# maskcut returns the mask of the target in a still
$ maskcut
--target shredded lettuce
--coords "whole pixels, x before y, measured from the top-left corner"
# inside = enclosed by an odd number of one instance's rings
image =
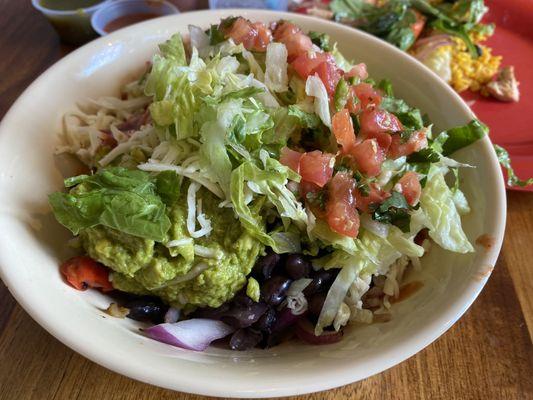
[[[421,208],[424,213],[426,219],[425,223],[429,231],[429,236],[438,244],[443,248],[458,253],[464,253],[473,252],[474,250],[462,228],[460,215],[454,201],[454,196],[451,190],[447,185],[445,181],[444,176],[438,168],[432,167],[430,171],[427,183],[422,192],[420,203]]]
[[[263,166],[256,165],[253,161],[244,162],[231,173],[231,200],[236,213],[239,217],[243,227],[253,236],[279,253],[292,252],[300,248],[299,235],[289,227],[293,224],[303,230],[307,222],[307,216],[301,204],[286,186],[289,179],[299,181],[300,177],[291,170],[269,156],[267,152],[262,150],[260,155]],[[263,206],[266,202],[273,205],[283,222],[284,229],[267,234],[260,207],[253,208],[255,203]],[[246,192],[251,192],[254,196],[252,200],[253,205],[247,204]]]
[[[349,62],[346,59],[338,49],[336,44],[334,44],[333,49],[331,52],[331,54],[334,58],[337,65],[340,68],[345,72],[346,72],[350,71],[353,65]]]
[[[337,250],[313,262],[317,266],[325,269],[340,268],[340,271],[328,292],[315,329],[315,334],[320,335],[325,327],[331,325],[351,285],[359,278],[364,278],[376,273],[385,274],[388,270],[389,266],[393,263],[402,255],[401,250],[411,251],[416,245],[409,239],[402,240],[397,237],[403,237],[400,232],[391,234],[394,238],[394,244],[388,239],[382,238],[364,230],[354,242],[356,251],[351,254],[343,250]],[[411,253],[419,255],[423,249],[417,249]]]
[[[206,122],[202,127],[200,132],[201,136],[202,144],[200,148],[200,154],[205,161],[210,175],[214,177],[214,181],[218,183],[226,195],[229,193],[230,179],[232,169],[232,165],[226,147],[225,136],[225,132],[219,123],[214,121],[212,122]]]
[[[310,231],[310,235],[319,239],[324,243],[331,246],[336,249],[339,249],[349,254],[356,254],[358,250],[355,240],[347,236],[339,234],[331,230],[328,224],[321,220],[316,220],[314,227]]]
[[[170,59],[177,65],[186,65],[186,56],[182,38],[180,34],[174,34],[170,39],[163,43],[158,46],[163,57]]]
[[[265,75],[265,85],[273,92],[285,92],[288,88],[287,59],[288,54],[287,49],[284,44],[272,42],[267,46],[265,66],[266,64]]]
[[[329,128],[331,128],[331,119],[329,107],[329,100],[327,92],[325,87],[322,81],[316,76],[309,76],[307,79],[305,89],[307,95],[314,97],[314,108],[315,112],[320,118],[324,124]]]

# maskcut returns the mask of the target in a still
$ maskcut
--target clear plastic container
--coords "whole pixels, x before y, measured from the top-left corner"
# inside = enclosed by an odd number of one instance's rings
[[[266,9],[270,9],[275,10],[286,11],[288,7],[288,0],[209,0],[209,5],[211,9],[224,8],[243,8]]]
[[[98,36],[91,26],[91,16],[100,8],[113,0],[104,0],[99,3],[89,7],[70,10],[57,10],[46,7],[42,5],[42,0],[32,0],[33,7],[42,13],[49,21],[57,32],[63,42],[77,45],[82,44]]]

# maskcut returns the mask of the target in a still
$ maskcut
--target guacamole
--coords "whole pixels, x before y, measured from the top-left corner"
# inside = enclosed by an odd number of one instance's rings
[[[134,236],[100,225],[82,230],[80,236],[82,245],[89,256],[99,261],[113,270],[112,279],[113,286],[120,290],[137,294],[151,294],[161,298],[170,305],[188,310],[205,306],[217,307],[232,298],[247,282],[246,278],[254,264],[257,257],[263,250],[264,246],[244,230],[231,208],[220,208],[218,199],[207,190],[201,189],[198,193],[202,200],[204,214],[211,220],[212,230],[210,234],[179,247],[167,247],[162,243]],[[186,226],[187,210],[186,197],[183,193],[167,211],[171,224],[166,242],[189,238]],[[194,245],[199,245],[215,251],[216,258],[205,258],[194,254]]]

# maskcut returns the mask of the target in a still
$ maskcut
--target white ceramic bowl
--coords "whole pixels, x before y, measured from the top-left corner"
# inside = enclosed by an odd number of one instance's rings
[[[423,261],[423,288],[410,298],[393,306],[393,317],[390,322],[360,327],[349,331],[342,342],[330,346],[313,347],[298,343],[288,343],[272,349],[237,352],[214,348],[198,353],[171,347],[144,337],[138,333],[136,321],[111,318],[101,311],[110,301],[97,291],[79,292],[64,283],[58,272],[58,264],[69,255],[66,244],[70,236],[51,216],[46,195],[62,187],[62,167],[53,155],[61,114],[81,99],[117,93],[120,83],[127,81],[155,53],[157,44],[177,31],[185,33],[190,23],[205,27],[228,15],[243,15],[253,20],[269,21],[284,18],[293,20],[304,29],[326,32],[335,40],[348,58],[366,62],[372,77],[390,77],[397,94],[428,113],[438,129],[467,123],[474,116],[463,101],[431,72],[416,61],[389,45],[371,36],[337,24],[300,15],[261,11],[230,10],[188,13],[149,21],[114,33],[90,43],[69,55],[50,68],[23,93],[5,117],[0,128],[0,261],[2,278],[18,301],[33,318],[54,336],[71,348],[103,366],[138,380],[177,390],[215,396],[262,397],[300,394],[332,388],[362,379],[391,367],[418,352],[445,332],[468,308],[482,289],[496,261],[504,232],[506,205],[503,179],[489,139],[485,138],[457,154],[458,158],[478,167],[464,171],[463,188],[472,206],[472,213],[463,219],[465,228],[472,243],[481,233],[493,237],[493,246],[487,250],[477,246],[476,254],[460,256],[434,248]]]

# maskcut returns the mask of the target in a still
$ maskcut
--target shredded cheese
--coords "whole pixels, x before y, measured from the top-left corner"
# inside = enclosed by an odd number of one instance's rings
[[[195,241],[191,238],[184,238],[180,239],[174,240],[168,242],[166,245],[167,248],[178,247],[188,245],[194,242]]]
[[[225,198],[224,194],[218,185],[204,177],[199,173],[198,173],[196,168],[191,166],[186,168],[181,167],[181,166],[159,163],[152,159],[150,159],[149,162],[138,165],[138,168],[142,170],[152,172],[173,171],[180,175],[184,176],[190,179],[194,182],[198,183],[203,186],[214,194],[221,199]]]
[[[199,245],[194,245],[194,251],[195,255],[206,258],[221,259],[223,255],[220,251]]]

